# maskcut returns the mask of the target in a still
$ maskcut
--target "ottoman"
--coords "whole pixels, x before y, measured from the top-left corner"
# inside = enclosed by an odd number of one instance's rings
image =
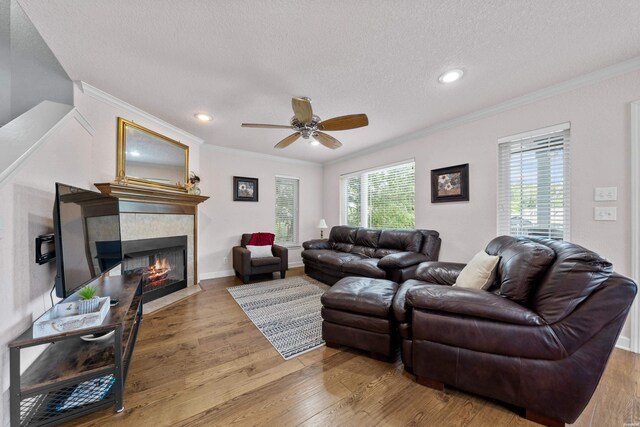
[[[322,334],[327,346],[334,347],[342,345],[370,352],[373,358],[389,361],[394,360],[397,353],[397,338],[394,318],[392,310],[392,301],[398,289],[398,284],[389,280],[360,277],[346,277],[340,280],[321,296],[322,307]]]

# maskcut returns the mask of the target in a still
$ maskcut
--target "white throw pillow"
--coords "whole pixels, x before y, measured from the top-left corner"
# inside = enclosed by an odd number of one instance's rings
[[[251,245],[247,245],[246,248],[250,251],[251,255],[251,258],[256,258],[273,257],[272,250],[272,246],[270,245],[256,246]]]
[[[453,286],[457,286],[467,288],[480,289],[485,290],[489,288],[494,281],[497,273],[497,267],[500,257],[489,255],[483,250],[476,254],[468,264],[462,270]]]

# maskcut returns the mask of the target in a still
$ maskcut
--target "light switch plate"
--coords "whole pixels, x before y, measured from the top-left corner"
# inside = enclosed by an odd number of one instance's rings
[[[597,221],[616,221],[617,217],[617,207],[594,207],[594,219]]]
[[[594,201],[617,201],[617,187],[599,187],[594,189]]]

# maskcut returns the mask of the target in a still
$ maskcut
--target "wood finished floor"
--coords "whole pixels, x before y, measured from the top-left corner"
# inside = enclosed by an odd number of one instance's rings
[[[242,284],[235,277],[203,281],[202,292],[144,318],[126,385],[124,413],[116,414],[110,408],[79,419],[70,425],[95,426],[213,426],[217,425],[314,426],[537,426],[518,415],[513,408],[459,391],[448,389],[443,393],[416,384],[413,376],[405,373],[400,362],[390,364],[373,360],[355,351],[322,347],[288,361],[284,360],[255,327],[226,291],[227,287]],[[626,423],[640,421],[640,356],[616,348],[594,397],[575,426],[622,426]],[[302,275],[301,269],[293,269],[288,275]]]

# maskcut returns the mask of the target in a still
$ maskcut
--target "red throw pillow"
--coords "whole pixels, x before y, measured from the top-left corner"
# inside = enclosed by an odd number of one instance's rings
[[[274,244],[275,236],[273,233],[257,232],[259,233],[253,233],[251,238],[247,244],[247,245],[258,246],[265,246]]]

